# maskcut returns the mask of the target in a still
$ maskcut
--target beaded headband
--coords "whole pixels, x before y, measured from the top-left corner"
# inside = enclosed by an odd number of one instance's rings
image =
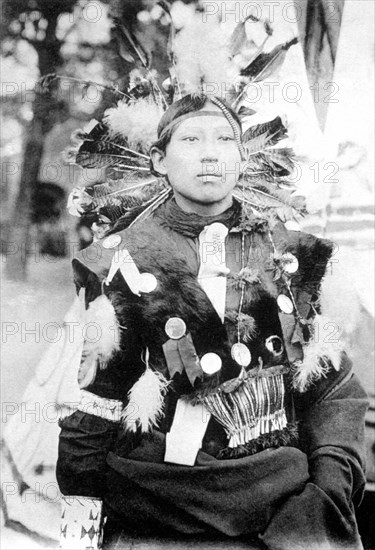
[[[193,111],[180,116],[171,121],[160,133],[159,138],[160,140],[173,127],[187,119],[194,117],[209,116],[222,117],[224,116],[231,126],[234,133],[234,136],[242,157],[244,158],[244,148],[242,143],[241,134],[241,128],[230,112],[221,101],[214,97],[209,100],[220,109],[221,113],[214,111],[205,110]]]
[[[193,111],[180,116],[171,121],[162,131],[159,137],[159,139],[163,137],[168,131],[171,128],[187,119],[195,117],[206,116],[224,117],[223,113],[220,113],[216,111],[202,110],[199,111]]]

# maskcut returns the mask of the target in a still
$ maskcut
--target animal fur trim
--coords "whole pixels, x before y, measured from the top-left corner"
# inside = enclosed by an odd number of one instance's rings
[[[235,459],[253,455],[266,449],[273,447],[287,446],[292,447],[298,447],[298,429],[296,424],[290,423],[281,430],[275,430],[266,434],[263,434],[257,438],[235,448],[228,447],[220,451],[216,458],[220,460],[227,459]]]
[[[321,315],[316,315],[314,319],[313,328],[313,333],[310,341],[307,345],[303,347],[303,361],[295,363],[293,367],[293,376],[292,385],[294,389],[300,392],[306,391],[312,383],[325,376],[332,367],[337,371],[340,369],[341,357],[343,346],[339,338],[338,326],[333,322]]]
[[[81,388],[85,388],[93,382],[95,378],[98,366],[103,369],[116,351],[120,350],[120,342],[119,325],[112,302],[105,295],[101,295],[91,302],[84,318],[83,330],[84,334],[84,342],[81,365],[79,370],[78,377],[79,384]]]
[[[160,373],[152,370],[148,365],[145,372],[133,386],[128,393],[128,403],[121,415],[121,420],[126,431],[135,432],[140,429],[141,433],[145,433],[150,432],[151,428],[156,427],[162,415],[165,395],[170,382]]]

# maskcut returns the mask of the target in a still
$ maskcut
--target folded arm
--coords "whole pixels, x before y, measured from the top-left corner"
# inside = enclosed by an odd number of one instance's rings
[[[303,548],[329,550],[362,549],[355,518],[354,505],[360,502],[364,488],[364,417],[367,406],[366,395],[356,376],[351,374],[351,363],[344,354],[340,371],[331,370],[326,378],[319,380],[310,391],[296,397],[296,408],[300,421],[301,443],[308,457],[310,478],[302,492],[288,499],[273,517],[261,538],[270,550],[295,550]]]

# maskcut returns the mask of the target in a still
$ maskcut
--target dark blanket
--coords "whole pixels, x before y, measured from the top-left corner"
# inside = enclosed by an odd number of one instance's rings
[[[171,529],[188,534],[208,533],[235,536],[251,533],[255,534],[264,531],[274,513],[287,498],[302,491],[309,477],[307,458],[300,450],[289,447],[270,449],[250,457],[234,460],[220,460],[200,451],[194,468],[164,463],[165,435],[157,431],[152,441],[145,441],[125,458],[110,451],[107,460],[109,470],[107,477],[106,507],[110,518],[118,518],[123,524],[143,529]]]

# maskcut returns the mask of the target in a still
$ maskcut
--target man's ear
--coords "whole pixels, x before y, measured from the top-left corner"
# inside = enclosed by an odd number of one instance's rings
[[[164,176],[168,173],[167,172],[165,165],[165,153],[156,147],[153,147],[150,152],[151,162],[152,160],[153,169],[158,173]]]

